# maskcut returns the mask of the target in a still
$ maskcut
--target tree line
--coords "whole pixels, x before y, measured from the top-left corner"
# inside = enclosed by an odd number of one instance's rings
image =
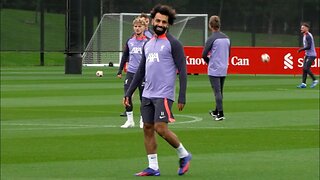
[[[205,13],[209,15],[217,15],[221,16],[224,29],[229,30],[248,32],[252,31],[271,34],[277,33],[284,34],[296,34],[299,30],[300,23],[304,21],[310,23],[313,32],[319,34],[319,20],[320,9],[319,0],[196,0],[198,1],[190,0],[147,0],[78,0],[82,5],[82,11],[93,11],[95,16],[101,16],[101,13],[142,12],[148,13],[155,4],[159,3],[171,5],[176,9],[177,13],[181,13],[185,14],[192,13]],[[1,0],[1,8],[22,9],[24,10],[39,11],[40,2],[42,1],[45,5],[46,12],[59,13],[66,13],[66,0]]]

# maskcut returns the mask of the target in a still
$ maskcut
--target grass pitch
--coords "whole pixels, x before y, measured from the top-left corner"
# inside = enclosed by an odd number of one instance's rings
[[[133,174],[147,167],[147,160],[143,143],[143,132],[140,128],[123,129],[119,128],[126,119],[118,115],[122,112],[123,81],[116,78],[116,68],[104,68],[105,76],[101,78],[95,77],[95,71],[100,68],[83,68],[83,75],[64,75],[64,67],[1,67],[1,179],[33,179],[136,179]],[[226,80],[224,98],[225,120],[221,122],[213,121],[207,112],[214,107],[213,94],[206,75],[188,76],[187,103],[183,112],[177,112],[176,102],[172,108],[177,122],[169,126],[177,134],[184,145],[193,155],[190,170],[183,178],[188,179],[304,179],[319,179],[319,86],[314,89],[298,89],[294,87],[300,83],[301,78],[292,76],[263,76],[229,75]],[[178,160],[175,150],[158,137],[158,152],[161,175],[159,179],[181,179],[177,174]],[[137,125],[139,117],[139,102],[137,92],[134,98],[134,115]]]

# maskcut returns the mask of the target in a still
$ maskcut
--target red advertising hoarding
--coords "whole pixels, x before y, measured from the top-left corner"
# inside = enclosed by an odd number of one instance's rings
[[[228,74],[280,74],[297,75],[302,74],[302,68],[303,64],[304,52],[296,53],[299,48],[289,47],[274,48],[272,47],[231,47],[231,54],[229,60]],[[203,47],[187,46],[184,48],[186,56],[187,65],[187,69],[188,73],[197,74],[207,74],[207,65],[202,58],[202,53]],[[317,54],[318,56],[315,60],[311,68],[313,73],[319,75],[320,63],[320,48],[316,48]],[[261,55],[266,52],[270,57],[270,61],[267,63],[261,62]]]

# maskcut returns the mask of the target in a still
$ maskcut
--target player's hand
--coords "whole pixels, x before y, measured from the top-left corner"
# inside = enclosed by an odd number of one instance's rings
[[[122,78],[122,74],[118,74],[117,76],[120,80]]]
[[[185,105],[186,104],[178,103],[178,110],[181,111],[182,111]]]
[[[124,97],[123,100],[123,104],[125,107],[130,106],[129,102],[129,98],[128,97]]]

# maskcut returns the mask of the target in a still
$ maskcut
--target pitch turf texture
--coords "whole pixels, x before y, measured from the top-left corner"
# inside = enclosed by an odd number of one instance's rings
[[[84,67],[82,75],[64,75],[64,67],[2,67],[1,72],[1,179],[33,179],[136,179],[133,174],[147,167],[147,160],[143,143],[143,131],[137,127],[129,129],[118,128],[126,119],[118,115],[122,112],[123,81],[116,78],[116,68],[104,68],[105,76],[101,78],[95,77],[95,71],[102,68],[94,68]],[[259,76],[231,75],[226,79],[224,98],[224,104],[226,120],[221,122],[213,121],[207,112],[214,107],[213,95],[206,75],[188,76],[187,103],[183,112],[178,112],[175,102],[173,109],[177,123],[168,125],[179,137],[186,147],[193,155],[190,170],[183,178],[188,179],[291,179],[319,179],[319,86],[314,89],[299,89],[295,87],[300,81],[300,76]],[[158,137],[158,152],[161,175],[158,179],[181,179],[177,174],[178,160],[175,150]],[[134,121],[138,122],[139,104],[137,92],[134,98]]]

